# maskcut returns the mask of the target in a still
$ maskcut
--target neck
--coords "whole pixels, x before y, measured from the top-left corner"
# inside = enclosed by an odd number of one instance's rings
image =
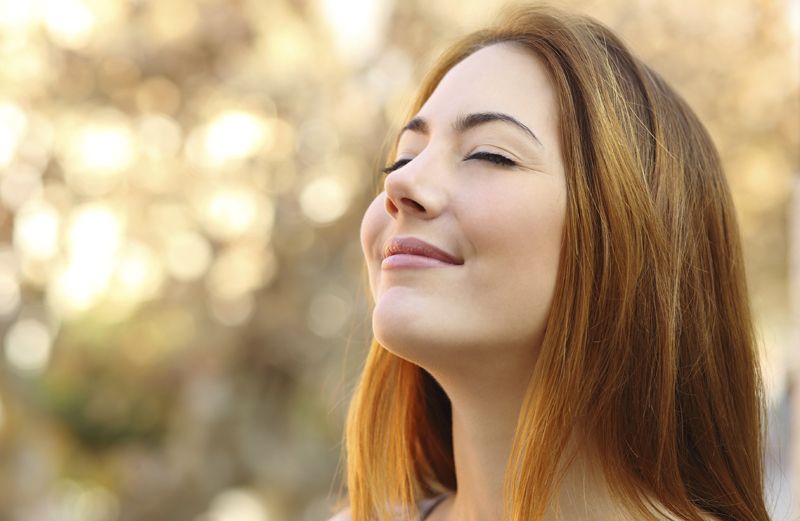
[[[450,398],[452,409],[452,430],[457,492],[436,509],[447,516],[440,519],[466,521],[497,521],[502,515],[503,480],[518,417],[530,375],[529,371],[519,369],[532,367],[532,363],[515,363],[499,369],[497,359],[471,370],[449,367],[447,372],[430,371]]]
[[[451,400],[453,444],[457,491],[439,506],[429,520],[454,521],[496,521],[502,518],[504,477],[518,418],[530,375],[516,368],[533,366],[529,364],[512,364],[500,371],[495,359],[491,364],[483,364],[481,369],[469,372],[462,368],[446,373],[431,371]],[[546,517],[548,521],[557,519],[586,520],[615,519],[611,513],[611,503],[599,472],[599,466],[593,463],[587,450],[582,450],[568,469],[559,489],[554,492],[560,506],[560,514],[557,518],[551,510]],[[458,378],[449,376],[458,373]]]

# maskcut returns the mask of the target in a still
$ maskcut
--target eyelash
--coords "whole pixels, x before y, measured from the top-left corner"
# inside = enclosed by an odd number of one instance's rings
[[[485,152],[478,152],[471,155],[466,159],[482,159],[501,166],[508,166],[506,167],[516,166],[516,162],[502,155]],[[383,174],[388,174],[400,168],[412,160],[410,159],[401,159],[390,166],[381,170]]]

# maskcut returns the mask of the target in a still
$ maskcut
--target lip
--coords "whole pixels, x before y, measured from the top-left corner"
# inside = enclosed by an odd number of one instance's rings
[[[462,265],[464,260],[446,251],[415,237],[394,237],[388,241],[384,250],[383,268],[428,267],[439,267],[456,265]]]

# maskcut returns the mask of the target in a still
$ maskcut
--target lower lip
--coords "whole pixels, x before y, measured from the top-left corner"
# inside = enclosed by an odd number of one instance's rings
[[[396,254],[385,258],[382,262],[381,269],[394,269],[417,268],[431,268],[452,267],[457,265],[428,257],[405,254]]]

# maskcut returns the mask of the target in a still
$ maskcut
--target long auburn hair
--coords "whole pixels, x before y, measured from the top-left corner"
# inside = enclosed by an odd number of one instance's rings
[[[563,462],[578,418],[582,421],[583,442],[596,447],[604,477],[616,499],[644,520],[667,514],[698,521],[710,515],[723,520],[768,520],[763,488],[764,397],[735,210],[717,150],[705,128],[687,103],[655,71],[636,58],[616,35],[595,19],[548,5],[507,5],[491,27],[468,34],[449,47],[426,75],[406,117],[415,115],[450,68],[480,48],[503,41],[524,47],[544,61],[555,89],[559,112],[559,130],[566,176],[567,204],[558,277],[545,334],[520,414],[505,475],[503,521],[543,521],[564,472]],[[422,368],[391,353],[373,339],[345,421],[346,479],[352,521],[416,518],[418,499],[456,489],[450,401],[434,378]],[[396,142],[387,153],[390,165],[396,153]]]

